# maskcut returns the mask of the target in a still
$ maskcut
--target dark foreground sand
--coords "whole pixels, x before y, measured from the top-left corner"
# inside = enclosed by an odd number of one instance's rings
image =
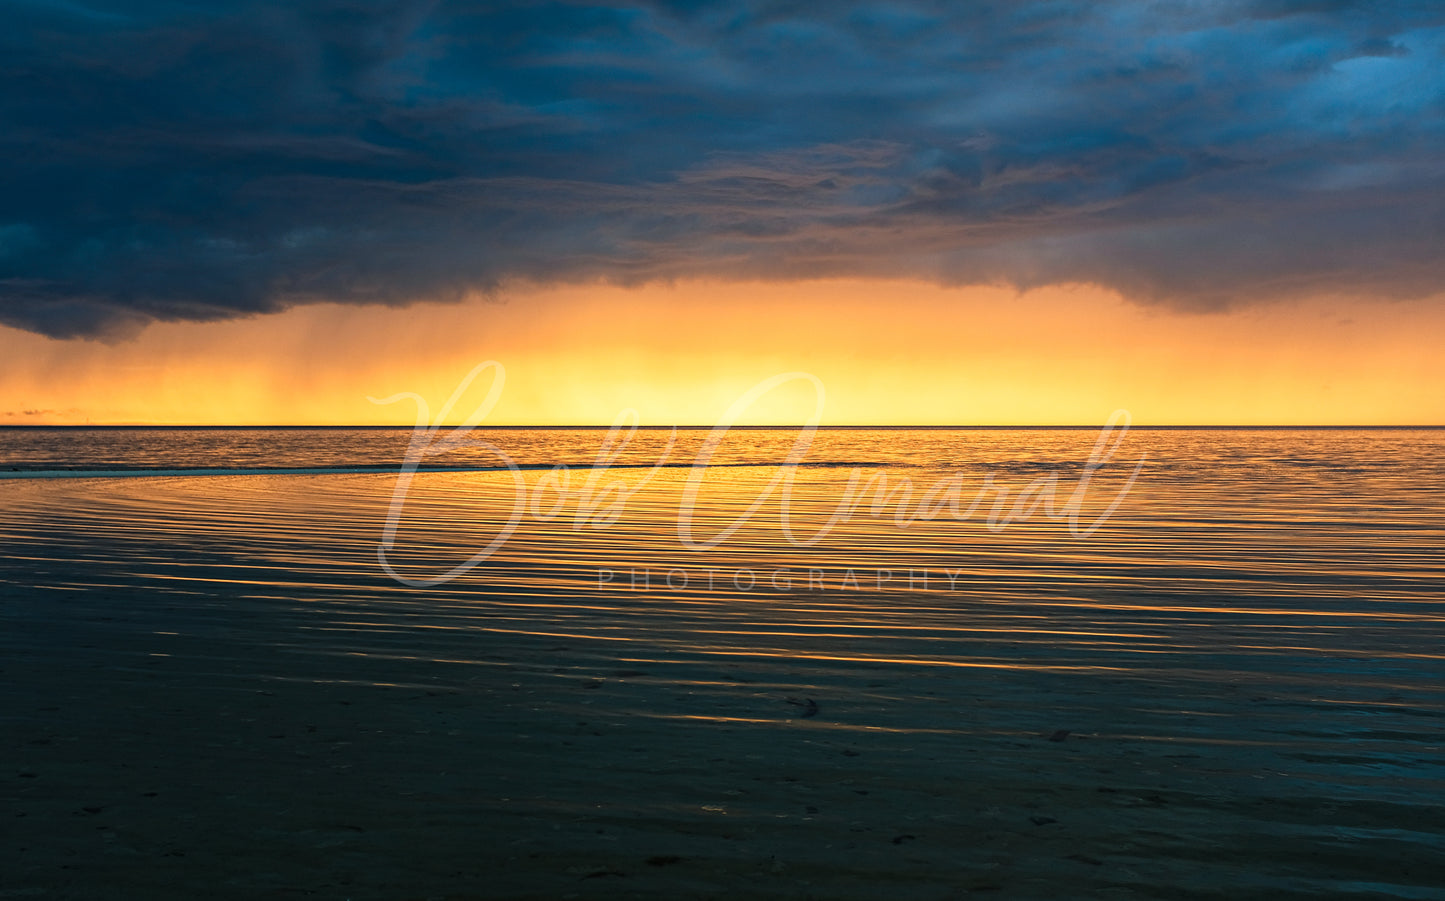
[[[337,652],[324,616],[283,599],[261,600],[220,584],[202,604],[134,585],[87,591],[5,590],[1,642],[0,898],[890,898],[1445,898],[1445,816],[1438,793],[1440,719],[1415,698],[1383,688],[1354,714],[1410,708],[1417,731],[1375,736],[1369,753],[1351,758],[1332,723],[1287,681],[1265,687],[1182,677],[1170,683],[1118,674],[745,657],[668,658],[627,643],[583,636],[576,622],[556,624],[559,637],[509,635],[415,620],[378,633],[367,654]]]

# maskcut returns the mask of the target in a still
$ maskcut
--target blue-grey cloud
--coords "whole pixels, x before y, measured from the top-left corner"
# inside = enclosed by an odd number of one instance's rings
[[[400,304],[491,291],[511,282],[600,278],[626,283],[683,277],[919,276],[951,283],[1100,283],[1141,301],[1204,309],[1298,294],[1433,296],[1445,282],[1445,8],[1435,2],[1247,0],[817,3],[762,2],[500,3],[2,0],[0,21],[0,322],[58,337],[119,335],[156,320],[220,320],[315,301]]]

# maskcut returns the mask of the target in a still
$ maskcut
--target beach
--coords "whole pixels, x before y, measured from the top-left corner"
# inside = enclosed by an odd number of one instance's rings
[[[1445,901],[1445,2],[1340,0],[896,2],[113,2],[20,0],[0,9],[0,890],[0,901],[590,901],[957,901]]]
[[[0,483],[5,551],[0,582],[3,790],[0,897],[443,898],[1439,898],[1445,887],[1441,654],[1439,462],[1402,477],[1405,460],[1441,436],[1381,436],[1322,475],[1308,461],[1343,454],[1334,438],[1213,438],[1211,459],[1176,435],[1134,436],[1151,461],[1127,496],[1087,539],[1040,513],[993,529],[981,518],[899,522],[862,506],[810,547],[781,542],[776,497],[739,519],[778,467],[711,469],[693,510],[696,541],[743,522],[716,548],[686,547],[675,524],[690,470],[612,474],[635,491],[584,523],[573,492],[557,517],[533,503],[494,553],[447,582],[412,587],[387,576],[376,557],[397,476],[376,473],[20,479]],[[516,483],[511,472],[436,472],[416,476],[389,559],[401,576],[424,582],[463,562],[511,521]],[[1026,485],[1047,471],[1075,484],[1093,435],[1058,437],[1054,455],[996,454],[987,462],[1001,484]],[[800,471],[792,495],[799,533],[816,534],[857,467]],[[1086,525],[1118,495],[1129,468],[1101,473]],[[546,471],[523,471],[529,503]]]

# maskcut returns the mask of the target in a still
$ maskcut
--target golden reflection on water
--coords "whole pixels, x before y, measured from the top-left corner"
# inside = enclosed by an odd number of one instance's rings
[[[236,606],[284,615],[290,633],[277,644],[299,653],[489,666],[482,641],[468,658],[466,638],[587,648],[586,654],[668,672],[660,681],[705,692],[719,667],[745,666],[759,678],[803,665],[823,678],[856,680],[869,672],[993,672],[1198,686],[1249,685],[1302,706],[1370,704],[1372,713],[1405,707],[1439,716],[1440,593],[1445,527],[1441,433],[1135,432],[1115,461],[1095,475],[1076,513],[1085,525],[1121,502],[1088,538],[1042,507],[998,528],[983,511],[959,520],[946,515],[900,523],[898,504],[863,495],[849,515],[838,515],[848,490],[881,473],[894,488],[909,479],[916,499],[931,485],[957,477],[968,493],[989,482],[1017,492],[1050,476],[1059,506],[1074,495],[1092,433],[821,432],[809,465],[785,471],[759,463],[794,439],[787,431],[742,434],[719,450],[719,460],[760,465],[569,472],[567,479],[549,470],[418,473],[405,498],[388,561],[401,574],[422,580],[456,567],[516,523],[494,554],[445,584],[410,589],[387,577],[376,554],[398,479],[394,473],[139,478],[0,482],[5,593],[81,597],[93,607],[138,591],[168,599],[180,618],[207,616],[233,630]],[[587,459],[594,432],[563,434],[549,450],[537,434],[522,434],[515,454],[524,463]],[[696,542],[732,529],[717,547],[687,546],[677,525],[691,478],[700,486],[690,512]],[[628,447],[631,461],[644,465],[669,435],[652,431]],[[876,710],[859,728],[919,729]],[[1197,709],[1222,715],[1234,701],[1228,692],[1205,696]],[[804,547],[788,540],[780,525],[786,516],[796,535],[817,538]],[[1130,490],[1123,491],[1136,459],[1147,461]],[[791,490],[762,493],[782,477]]]
[[[1053,667],[1157,665],[1161,655],[1226,654],[1230,659],[1310,651],[1396,658],[1430,650],[1398,647],[1396,625],[1410,623],[1423,634],[1436,629],[1443,525],[1439,433],[1134,432],[1116,460],[1091,477],[1071,524],[1059,510],[1075,495],[1092,433],[820,432],[806,467],[722,466],[694,473],[690,468],[418,473],[405,497],[388,561],[400,575],[423,580],[448,572],[512,528],[495,552],[445,585],[411,590],[389,580],[375,556],[397,480],[391,473],[7,482],[0,486],[8,568],[51,590],[144,584],[177,593],[225,586],[249,595],[344,609],[350,616],[327,625],[363,636],[427,624],[655,643],[671,652],[844,655],[837,659]],[[545,453],[536,433],[515,434],[519,461],[588,460],[600,433],[566,433]],[[761,430],[729,437],[716,458],[734,464],[783,455],[794,434]],[[961,485],[962,509],[982,490],[985,501],[966,517],[915,518],[924,491],[951,478]],[[641,432],[622,457],[639,464],[655,460],[669,433]],[[1051,489],[1056,507],[1014,508],[1019,492],[1030,485]],[[911,482],[912,517],[906,495],[856,491],[879,475],[891,489]],[[678,527],[685,511],[696,542],[689,547]],[[683,433],[677,448],[695,449],[701,433]],[[1079,538],[1077,525],[1097,522],[1098,531]],[[1139,458],[1146,463],[1131,487],[1127,478]],[[718,547],[698,546],[731,529]]]

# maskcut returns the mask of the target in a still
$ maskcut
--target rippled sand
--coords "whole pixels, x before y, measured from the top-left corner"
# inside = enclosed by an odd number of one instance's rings
[[[676,532],[685,472],[614,474],[638,490],[605,528],[577,522],[578,497],[536,493],[540,471],[522,475],[529,505],[509,541],[459,580],[413,589],[386,578],[375,555],[395,477],[360,474],[6,482],[0,489],[0,692],[3,699],[0,897],[454,898],[731,897],[772,898],[1440,898],[1445,886],[1441,562],[1440,467],[1370,454],[1357,472],[1286,463],[1280,446],[1241,446],[1242,464],[1182,467],[1199,456],[1157,439],[1149,469],[1108,522],[1087,540],[1041,515],[992,531],[981,518],[897,523],[862,510],[808,548],[783,542],[773,499],[716,550],[687,549]],[[421,580],[465,561],[509,519],[515,486],[508,473],[433,473],[417,478],[391,559],[399,573]],[[731,524],[777,470],[746,467],[710,472],[693,520],[699,538]],[[800,473],[791,503],[800,534],[827,522],[851,472],[827,467]],[[998,481],[1025,486],[1042,468],[1017,462]]]

